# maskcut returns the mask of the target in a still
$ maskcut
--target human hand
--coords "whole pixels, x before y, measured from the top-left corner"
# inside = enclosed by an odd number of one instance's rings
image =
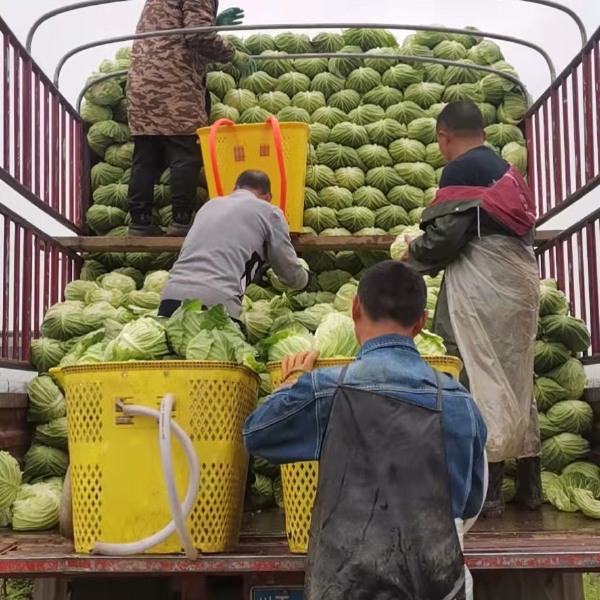
[[[318,279],[316,274],[310,271],[307,271],[308,275],[308,279],[306,287],[304,289],[305,292],[315,292],[319,291]]]
[[[256,63],[249,54],[240,51],[236,51],[236,53],[233,62],[234,66],[236,66],[242,76],[247,76],[257,72],[257,67]]]
[[[285,356],[282,361],[282,376],[283,382],[287,382],[296,381],[300,375],[311,372],[314,368],[319,356],[319,350],[314,350],[312,351],[305,351],[289,356]]]
[[[243,20],[245,16],[243,9],[236,7],[226,9],[217,15],[216,24],[218,26],[238,25],[242,24]]]
[[[406,245],[406,249],[402,256],[400,257],[400,261],[403,262],[408,262],[409,258],[409,248],[412,241],[411,237],[405,234],[404,238]]]
[[[269,282],[266,278],[267,273],[270,268],[270,266],[266,261],[262,266],[258,268],[252,280],[253,284],[263,287],[268,287]]]

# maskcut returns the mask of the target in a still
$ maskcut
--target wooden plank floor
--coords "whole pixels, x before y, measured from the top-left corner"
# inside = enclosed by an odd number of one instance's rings
[[[55,238],[62,246],[76,252],[179,252],[184,238],[156,237],[145,238],[141,237],[90,236],[72,236]],[[380,251],[388,251],[396,236],[385,235],[377,236],[317,236],[305,234],[291,234],[292,242],[298,252],[349,250]],[[554,238],[560,232],[555,230],[542,230],[536,232],[535,245],[540,246]]]
[[[0,532],[0,575],[45,575],[59,573],[71,576],[102,574],[158,575],[184,573],[215,574],[264,572],[301,572],[304,567],[304,556],[289,554],[283,533],[283,519],[279,512],[247,515],[237,553],[201,556],[198,560],[190,561],[180,556],[150,555],[119,558],[75,555],[71,544],[53,532],[41,534],[15,534],[9,531]],[[588,519],[579,514],[560,513],[548,507],[539,513],[528,513],[510,508],[502,519],[496,520],[481,519],[466,539],[465,554],[469,567],[475,570],[504,569],[555,569],[579,571],[600,570],[600,522]]]

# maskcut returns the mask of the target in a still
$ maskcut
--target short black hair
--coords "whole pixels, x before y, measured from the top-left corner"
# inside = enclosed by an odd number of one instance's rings
[[[269,194],[271,191],[271,183],[267,174],[259,170],[247,170],[240,174],[235,185],[236,188],[243,188],[255,190],[263,194]]]
[[[357,293],[361,304],[368,317],[375,322],[382,321],[391,321],[405,327],[410,327],[415,325],[426,309],[427,295],[427,288],[423,277],[419,272],[400,261],[385,260],[367,269],[360,280]]]
[[[480,109],[475,103],[469,100],[451,102],[442,110],[437,119],[437,130],[445,129],[452,133],[471,135],[483,134],[485,125],[484,118]]]

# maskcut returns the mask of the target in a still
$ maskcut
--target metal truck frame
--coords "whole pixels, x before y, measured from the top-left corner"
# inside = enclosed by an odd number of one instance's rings
[[[59,299],[66,284],[78,276],[83,251],[175,251],[182,241],[174,239],[130,239],[88,237],[83,223],[90,196],[89,176],[90,160],[84,123],[57,87],[61,65],[78,51],[108,42],[130,40],[137,36],[125,36],[88,44],[72,51],[58,65],[54,83],[41,70],[29,53],[36,29],[50,17],[72,9],[125,0],[90,0],[45,14],[32,26],[25,48],[0,18],[0,54],[3,66],[0,101],[4,138],[0,145],[0,179],[28,202],[74,232],[72,237],[54,238],[32,225],[22,216],[0,204],[3,258],[0,262],[0,367],[29,369],[29,341],[38,334],[43,313]],[[225,576],[237,580],[243,595],[230,598],[248,598],[253,587],[273,584],[291,591],[303,581],[304,557],[288,554],[280,516],[256,515],[248,517],[235,555],[202,556],[193,561],[177,556],[150,556],[119,558],[74,555],[70,544],[54,533],[27,535],[0,534],[0,577],[65,577],[70,579],[115,576],[164,578],[169,593],[178,592],[182,600],[210,598],[211,581]],[[523,123],[528,149],[528,170],[541,227],[587,196],[600,184],[600,28],[588,40],[584,26],[573,12],[549,0],[524,0],[565,11],[575,19],[585,45],[564,71],[555,77],[553,64],[543,49],[522,40],[483,32],[488,37],[519,43],[542,52],[553,80],[544,94],[532,104]],[[600,525],[579,515],[540,513],[525,517],[509,512],[506,519],[492,530],[481,524],[466,538],[466,561],[472,570],[516,569],[521,570],[600,571]],[[585,320],[591,332],[592,344],[583,361],[600,362],[600,321],[599,288],[600,210],[595,210],[564,231],[539,230],[537,252],[541,276],[556,278],[568,297],[574,315]],[[376,250],[389,248],[391,237],[325,239],[299,235],[294,241],[299,250],[352,249]],[[357,24],[313,24],[294,28],[335,28]],[[412,29],[416,26],[368,24],[372,27]],[[210,28],[229,31],[255,29],[255,26]],[[461,29],[442,29],[449,32],[471,33]]]

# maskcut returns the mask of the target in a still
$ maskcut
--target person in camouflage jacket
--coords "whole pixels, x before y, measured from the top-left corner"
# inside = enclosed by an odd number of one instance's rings
[[[216,32],[196,32],[185,35],[161,36],[136,40],[133,46],[132,59],[127,85],[128,121],[135,146],[129,191],[129,205],[131,217],[130,235],[160,235],[160,230],[152,225],[152,210],[154,186],[163,168],[168,165],[171,170],[171,194],[173,206],[173,222],[166,235],[184,236],[189,229],[201,167],[201,154],[196,133],[197,129],[208,124],[210,96],[206,88],[206,67],[208,63],[231,61],[236,55],[235,49]],[[136,33],[183,28],[194,28],[217,25],[217,0],[146,0]],[[240,9],[234,9],[239,17],[243,15]],[[230,19],[219,24],[235,23]]]

